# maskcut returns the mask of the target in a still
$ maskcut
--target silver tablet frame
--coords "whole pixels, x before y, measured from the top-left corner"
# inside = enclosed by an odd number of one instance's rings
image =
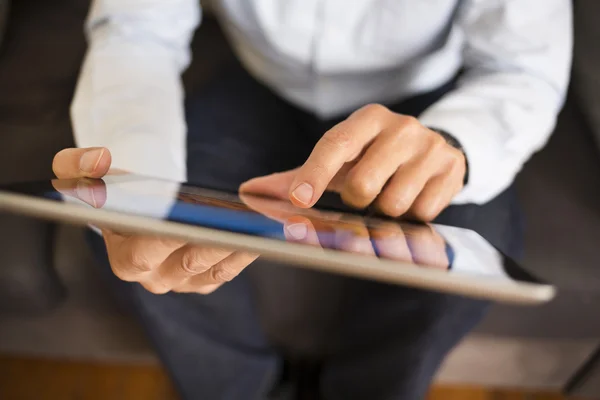
[[[117,230],[152,235],[167,236],[196,243],[248,251],[258,253],[265,258],[319,271],[356,277],[389,283],[508,303],[530,305],[548,302],[555,296],[555,289],[552,285],[523,282],[511,280],[499,280],[488,277],[446,272],[435,269],[421,268],[409,263],[375,258],[371,256],[349,253],[235,233],[211,228],[188,225],[180,223],[121,213],[102,209],[88,208],[79,205],[10,192],[0,191],[0,210],[39,218],[80,225],[91,224]]]

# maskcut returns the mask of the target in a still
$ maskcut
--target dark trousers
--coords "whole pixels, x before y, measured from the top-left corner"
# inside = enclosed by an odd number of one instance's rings
[[[438,366],[448,352],[481,319],[487,303],[454,296],[274,265],[263,260],[256,261],[239,276],[210,295],[179,294],[153,295],[139,285],[122,282],[112,277],[101,238],[93,237],[92,244],[116,290],[138,317],[184,399],[265,399],[281,378],[285,359],[295,365],[311,365],[320,395],[323,399],[390,399],[407,400],[423,398]],[[188,174],[190,182],[231,189],[249,178],[296,167],[303,163],[320,136],[337,121],[324,121],[287,103],[253,79],[240,66],[233,66],[196,93],[188,95]],[[507,254],[519,257],[521,241],[520,215],[513,191],[508,190],[486,205],[466,205],[449,207],[436,222],[474,229]],[[453,87],[449,84],[435,91],[389,106],[396,112],[417,115]]]

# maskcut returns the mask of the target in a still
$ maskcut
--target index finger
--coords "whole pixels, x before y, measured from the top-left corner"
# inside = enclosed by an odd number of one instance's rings
[[[297,206],[306,208],[313,206],[322,195],[332,180],[345,163],[349,162],[358,157],[365,146],[381,131],[384,112],[382,106],[366,106],[354,113],[347,119],[335,126],[323,135],[314,148],[304,165],[299,168],[290,188],[290,200]]]

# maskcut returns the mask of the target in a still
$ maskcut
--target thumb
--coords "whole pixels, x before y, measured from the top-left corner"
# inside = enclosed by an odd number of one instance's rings
[[[284,200],[289,200],[289,195],[290,187],[296,175],[298,169],[294,169],[288,171],[269,175],[252,179],[242,184],[239,189],[240,193],[245,193],[259,195],[276,198]]]
[[[74,148],[64,149],[55,155],[52,166],[54,174],[59,178],[63,179],[88,177],[89,178],[100,178],[108,172],[111,162],[111,155],[108,149],[99,147],[97,148]]]

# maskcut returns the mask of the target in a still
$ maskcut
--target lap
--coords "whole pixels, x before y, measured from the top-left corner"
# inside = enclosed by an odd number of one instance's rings
[[[244,271],[239,277],[208,296],[172,293],[157,295],[148,292],[140,284],[121,281],[112,274],[103,240],[95,232],[89,231],[89,237],[92,249],[102,268],[102,272],[118,299],[139,322],[162,362],[183,399],[214,398],[225,398],[234,400],[263,399],[278,380],[281,372],[281,360],[266,339],[263,331],[257,322],[256,307],[253,301],[252,290]]]
[[[293,353],[335,353],[333,343],[343,344],[344,340],[339,337],[341,331],[348,333],[348,325],[370,315],[383,320],[404,320],[408,303],[414,312],[421,306],[421,314],[430,316],[429,323],[437,323],[442,316],[472,310],[471,320],[465,322],[465,326],[473,326],[483,306],[479,303],[453,297],[406,289],[299,269],[285,268],[264,261],[255,263],[249,268],[248,275],[255,292],[259,318],[271,341]],[[189,174],[192,182],[202,182],[207,179],[205,172],[214,159],[219,169],[217,186],[235,185],[248,178],[296,167],[305,161],[317,138],[337,121],[321,121],[290,106],[244,73],[238,71],[238,75],[227,80],[228,91],[216,84],[202,93],[201,97],[189,103],[190,120],[194,122],[190,130]],[[520,248],[520,213],[514,190],[510,189],[485,205],[466,205],[449,207],[435,222],[473,229],[481,234],[497,247],[513,256],[518,255]],[[390,106],[394,111],[417,115],[452,88],[449,84],[444,87],[414,99]],[[224,144],[207,126],[214,128],[223,127],[222,134],[230,140]],[[226,153],[236,159],[235,163],[217,162]],[[388,304],[389,316],[376,311],[382,304]],[[231,90],[232,86],[244,89],[239,92]],[[227,118],[221,117],[222,109],[226,109]],[[251,133],[246,134],[240,130],[241,125]],[[427,328],[423,324],[418,330],[422,331]],[[237,119],[230,127],[234,114]],[[356,302],[363,304],[358,309]],[[233,104],[238,108],[227,108]],[[395,302],[397,308],[390,305]]]

